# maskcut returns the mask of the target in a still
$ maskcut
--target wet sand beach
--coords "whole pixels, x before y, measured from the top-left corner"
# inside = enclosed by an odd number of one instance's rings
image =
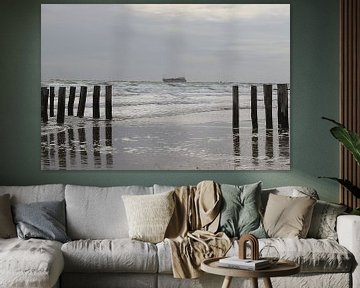
[[[251,121],[241,121],[240,129],[232,129],[231,123],[227,120],[231,119],[231,111],[214,111],[174,116],[135,120],[115,120],[109,121],[103,120],[81,119],[74,117],[67,117],[65,124],[60,126],[50,122],[42,127],[42,158],[41,165],[44,170],[62,169],[71,170],[92,170],[96,169],[133,170],[278,170],[285,170],[290,168],[289,150],[289,132],[279,133],[278,129],[269,130],[260,129],[258,133],[252,133]],[[263,119],[258,126],[264,127]]]

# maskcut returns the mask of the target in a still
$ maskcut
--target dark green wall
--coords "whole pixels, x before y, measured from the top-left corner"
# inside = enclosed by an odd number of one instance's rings
[[[177,185],[195,183],[203,179],[214,179],[221,183],[248,183],[253,181],[262,180],[265,187],[284,185],[306,185],[315,187],[324,200],[338,201],[338,185],[327,180],[317,179],[319,175],[338,176],[338,147],[328,131],[331,126],[320,118],[324,115],[338,119],[338,64],[339,60],[338,35],[338,0],[291,0],[291,110],[291,170],[282,172],[270,171],[257,172],[253,171],[135,171],[40,171],[40,3],[99,3],[91,0],[79,1],[2,0],[0,4],[0,27],[1,31],[0,54],[0,140],[0,185],[22,185],[44,183],[66,183],[103,186],[136,184],[151,185],[155,183]],[[289,1],[261,1],[260,3],[290,3]],[[258,1],[233,1],[230,3],[259,3]],[[195,3],[213,3],[210,1],[199,1]],[[103,2],[100,3],[121,3],[121,1]],[[194,1],[183,1],[183,3],[194,3]]]

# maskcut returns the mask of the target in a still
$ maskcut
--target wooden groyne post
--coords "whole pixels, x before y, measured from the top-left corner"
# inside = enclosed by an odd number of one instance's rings
[[[105,109],[106,119],[108,120],[112,120],[112,85],[107,85],[105,88],[105,105]]]
[[[54,109],[55,94],[55,90],[54,87],[50,87],[50,117],[54,117],[55,116]]]
[[[76,88],[75,86],[71,86],[70,88],[68,104],[68,116],[73,116],[74,114],[73,115],[74,104],[75,100]]]
[[[233,104],[233,113],[232,122],[233,128],[239,128],[239,89],[238,85],[234,85],[232,88]]]
[[[278,114],[278,128],[281,129],[289,129],[288,108],[288,85],[286,84],[277,84]]]
[[[266,125],[266,129],[273,129],[272,112],[272,85],[270,84],[265,84],[263,85],[264,97],[265,111]]]
[[[55,90],[54,86],[48,87],[41,87],[41,114],[42,122],[48,122],[49,98],[49,90],[50,92],[50,108],[50,115],[54,116],[54,112]],[[59,87],[58,94],[57,123],[64,124],[65,116],[65,112],[66,104],[65,106],[66,96],[66,87]],[[100,99],[101,85],[95,85],[93,91],[93,119],[100,119]],[[83,118],[85,113],[88,86],[80,86],[80,94],[77,113],[77,117]],[[105,88],[105,112],[107,120],[112,120],[112,85],[107,85]],[[74,116],[74,106],[76,95],[77,86],[70,86],[70,88],[67,111],[68,116]]]
[[[41,90],[41,114],[42,122],[46,123],[48,120],[48,112],[47,114],[48,107],[49,89],[45,87],[42,87]]]
[[[59,87],[58,96],[58,102],[57,119],[57,123],[59,124],[63,124],[65,119],[65,101],[66,87]]]
[[[93,118],[96,119],[100,118],[100,86],[96,85],[93,89]]]
[[[252,129],[253,133],[256,133],[258,130],[258,126],[257,107],[257,86],[253,85],[251,87],[251,111]]]
[[[87,91],[87,87],[85,86],[81,86],[80,91],[80,95],[78,109],[77,115],[79,118],[83,118],[84,116],[85,107],[86,103]]]

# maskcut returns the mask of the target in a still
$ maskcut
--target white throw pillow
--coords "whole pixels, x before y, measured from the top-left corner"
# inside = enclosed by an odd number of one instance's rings
[[[161,242],[164,238],[165,233],[173,213],[175,205],[175,202],[173,196],[174,191],[152,195],[126,195],[122,196],[126,212],[129,229],[129,238],[154,243]]]

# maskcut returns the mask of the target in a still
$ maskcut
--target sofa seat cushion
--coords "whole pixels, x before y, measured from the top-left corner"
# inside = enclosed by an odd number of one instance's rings
[[[342,246],[336,241],[328,239],[314,239],[310,238],[306,239],[293,239],[285,238],[283,239],[277,238],[265,239],[263,241],[264,245],[270,245],[275,247],[278,251],[281,258],[297,262],[301,267],[301,272],[350,272],[353,266],[354,260],[353,255],[343,246]]]
[[[275,247],[278,252],[281,259],[285,259],[293,261],[299,264],[301,268],[301,272],[305,273],[309,272],[314,273],[332,272],[336,273],[343,272],[350,272],[354,264],[354,259],[352,254],[343,246],[342,246],[336,241],[328,239],[317,239],[309,238],[305,239],[293,238],[269,238],[265,239],[259,239],[259,251],[266,245]],[[234,243],[233,247],[227,254],[232,256],[237,253],[238,249],[237,243]]]
[[[68,242],[63,245],[61,249],[63,253],[65,262],[65,272],[121,272],[144,273],[156,273],[158,267],[156,246],[150,243],[133,240],[126,238],[121,239],[87,240],[80,240]]]
[[[332,272],[336,273],[345,272],[350,272],[355,262],[352,254],[344,247],[334,240],[326,239],[318,239],[278,238],[268,238],[266,239],[259,239],[259,248],[260,250],[266,245],[274,246],[280,254],[280,258],[294,261],[300,265],[302,273],[323,273]],[[171,249],[166,241],[157,244],[159,264],[159,273],[166,274],[172,273],[171,258]],[[238,244],[236,240],[227,254],[227,256],[233,256],[238,255]],[[250,255],[250,250],[248,254]]]
[[[39,288],[44,287],[50,287],[54,286],[63,270],[64,264],[64,260],[61,251],[61,243],[54,241],[35,239],[24,240],[16,238],[9,239],[0,239],[0,287],[35,287]]]

